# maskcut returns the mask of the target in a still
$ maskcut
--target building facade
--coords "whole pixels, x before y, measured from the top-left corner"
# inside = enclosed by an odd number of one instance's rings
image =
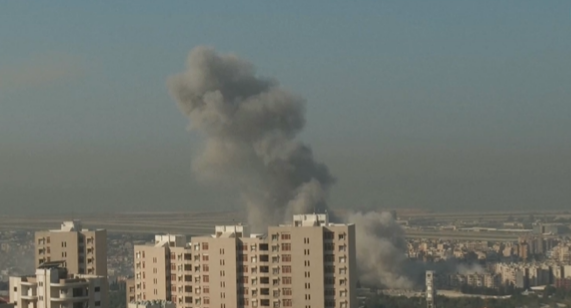
[[[323,307],[352,308],[357,306],[355,289],[357,281],[356,272],[355,227],[351,224],[330,224],[327,214],[295,215],[292,224],[269,227],[266,234],[250,234],[248,226],[216,226],[214,235],[194,237],[188,244],[184,237],[179,235],[156,236],[154,244],[134,246],[136,300],[171,300],[179,308],[202,307],[230,308],[241,307],[283,307],[318,308]]]
[[[67,269],[63,266],[63,262],[45,262],[37,268],[35,275],[16,277],[10,277],[10,294],[11,302],[15,304],[15,307],[22,308],[26,307],[35,308],[76,308],[83,307],[109,307],[109,302],[107,277],[103,276],[75,274],[69,274]]]
[[[86,274],[103,276],[107,276],[107,235],[106,230],[94,230],[82,229],[80,221],[68,221],[62,223],[60,230],[39,231],[35,233],[35,261],[36,267],[54,261],[65,261],[64,265],[70,273],[77,274]]]

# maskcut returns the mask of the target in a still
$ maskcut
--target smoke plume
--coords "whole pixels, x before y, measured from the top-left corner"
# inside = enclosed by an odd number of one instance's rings
[[[245,204],[249,223],[255,231],[262,231],[268,225],[290,220],[293,214],[327,210],[327,193],[334,180],[326,166],[315,161],[310,147],[296,139],[305,124],[304,111],[305,101],[300,97],[282,88],[276,80],[257,76],[254,66],[247,61],[232,55],[219,54],[211,48],[199,47],[190,52],[186,71],[170,78],[167,83],[171,94],[190,121],[190,128],[202,134],[205,141],[203,151],[193,161],[193,171],[202,178],[228,184],[238,189]],[[424,268],[417,263],[411,263],[406,256],[406,243],[403,230],[389,213],[350,213],[345,219],[356,225],[358,268],[361,284],[397,288],[412,288],[415,284],[415,276],[422,276]]]
[[[406,254],[407,244],[404,236],[404,232],[400,225],[395,221],[391,214],[387,212],[379,213],[375,212],[363,213],[352,213],[347,216],[348,221],[355,224],[356,228],[357,253],[358,267],[360,274],[360,281],[363,285],[376,286],[382,286],[401,289],[411,289],[415,285],[413,280],[408,276],[406,272],[408,260]]]
[[[334,180],[326,166],[315,161],[311,149],[296,138],[305,125],[304,110],[305,101],[299,96],[284,89],[274,80],[257,76],[254,66],[247,61],[232,55],[223,55],[208,47],[196,47],[189,55],[186,71],[169,79],[168,86],[171,94],[191,123],[190,128],[204,134],[205,144],[202,153],[193,162],[193,170],[203,178],[228,183],[237,187],[246,205],[249,223],[254,230],[261,230],[269,224],[274,224],[291,218],[290,214],[325,210],[327,192]]]

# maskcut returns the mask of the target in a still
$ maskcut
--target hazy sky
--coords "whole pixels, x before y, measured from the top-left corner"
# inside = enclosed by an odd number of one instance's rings
[[[3,1],[0,5],[0,210],[11,213],[63,213],[70,211],[182,210],[239,208],[235,192],[201,184],[191,174],[192,153],[200,146],[200,138],[187,131],[188,122],[167,93],[166,78],[183,70],[188,52],[197,45],[210,45],[222,52],[232,52],[253,61],[262,75],[278,78],[285,87],[307,98],[307,126],[301,137],[312,146],[318,160],[326,162],[337,179],[329,200],[333,207],[417,208],[438,210],[571,209],[571,1],[456,1],[418,1],[168,1],[34,1]]]

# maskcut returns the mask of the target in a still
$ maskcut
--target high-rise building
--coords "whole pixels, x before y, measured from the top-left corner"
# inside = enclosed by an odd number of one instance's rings
[[[426,298],[427,308],[436,308],[436,299],[437,291],[435,283],[436,283],[436,272],[434,271],[426,271],[425,279],[426,289]]]
[[[53,308],[68,307],[72,308],[79,307],[109,307],[108,288],[107,277],[103,276],[78,274],[69,274],[68,270],[63,266],[64,261],[58,262],[45,262],[37,268],[35,275],[14,277],[10,277],[10,298],[16,307]]]
[[[156,236],[154,244],[134,246],[136,300],[170,300],[180,308],[203,307],[229,308],[242,307],[326,307],[349,308],[357,307],[356,292],[356,271],[355,228],[353,224],[331,224],[327,214],[310,214],[306,215],[294,215],[292,224],[269,227],[266,234],[251,234],[247,225],[217,226],[213,235],[194,237],[188,244],[181,235]]]
[[[80,221],[67,221],[62,223],[61,228],[57,230],[41,231],[35,233],[35,259],[36,267],[52,261],[64,261],[65,266],[69,272],[75,274],[87,274],[103,276],[107,276],[107,234],[105,229],[95,230],[82,229]]]

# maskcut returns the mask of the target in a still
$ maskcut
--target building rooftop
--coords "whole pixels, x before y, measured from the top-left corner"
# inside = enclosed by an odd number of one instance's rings
[[[57,268],[61,268],[65,267],[62,265],[66,262],[64,261],[52,261],[48,262],[45,262],[37,267],[39,268],[37,269],[48,269]]]

